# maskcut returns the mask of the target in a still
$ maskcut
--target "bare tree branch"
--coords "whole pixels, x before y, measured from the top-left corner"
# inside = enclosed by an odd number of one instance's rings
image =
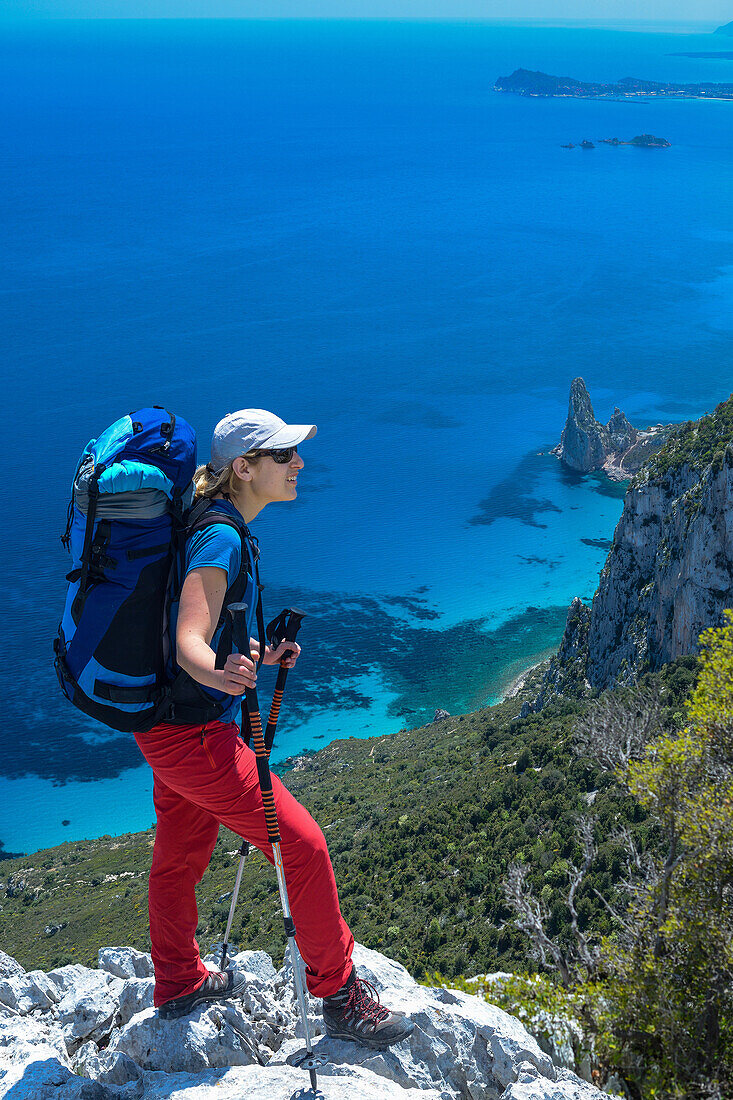
[[[569,948],[565,949],[547,933],[546,926],[549,920],[549,912],[543,901],[535,896],[527,881],[530,868],[517,862],[511,865],[504,883],[504,891],[507,902],[514,912],[516,925],[527,934],[540,961],[546,966],[554,965],[564,986],[568,986],[577,974],[578,964],[591,976],[597,968],[600,956],[600,949],[591,943],[580,928],[576,903],[577,893],[586,878],[596,854],[592,819],[584,816],[578,821],[578,837],[583,853],[583,859],[580,867],[568,864],[568,891],[566,902],[570,915],[573,940]]]
[[[549,917],[547,909],[543,902],[535,897],[526,881],[530,869],[525,865],[513,863],[510,867],[504,883],[504,891],[507,902],[514,912],[516,925],[529,936],[543,965],[548,966],[548,956],[551,958],[560,975],[563,985],[569,986],[571,978],[568,961],[559,945],[548,936],[545,930],[545,925]]]
[[[625,769],[630,761],[641,758],[647,745],[662,731],[663,708],[657,690],[637,688],[631,693],[605,692],[585,716],[575,726],[576,749],[580,755],[589,756],[607,770]]]
[[[575,938],[577,954],[590,973],[594,972],[599,956],[598,949],[590,946],[586,936],[579,928],[577,911],[575,904],[575,897],[578,889],[585,878],[596,855],[596,848],[593,836],[593,825],[590,817],[584,816],[577,823],[578,836],[584,855],[583,862],[580,868],[576,868],[572,863],[569,867],[569,890],[567,904],[571,917],[571,927]]]

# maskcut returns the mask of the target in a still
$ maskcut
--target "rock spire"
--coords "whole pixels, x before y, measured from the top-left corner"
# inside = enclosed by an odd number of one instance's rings
[[[672,426],[659,424],[643,430],[635,428],[618,406],[606,425],[596,419],[589,394],[583,379],[579,376],[571,382],[568,415],[559,444],[552,450],[568,468],[583,473],[604,470],[613,480],[626,480],[635,474],[643,463],[660,449],[671,431]]]

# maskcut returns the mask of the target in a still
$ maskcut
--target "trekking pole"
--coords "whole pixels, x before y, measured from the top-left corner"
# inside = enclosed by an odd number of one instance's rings
[[[293,971],[295,989],[305,1035],[306,1055],[299,1065],[309,1070],[311,1085],[315,1093],[317,1087],[316,1068],[324,1062],[314,1055],[310,1035],[305,992],[300,964],[300,953],[295,939],[296,929],[290,910],[281,852],[280,837],[267,751],[264,740],[256,688],[248,687],[245,692],[246,703],[257,763],[258,776],[264,809],[268,837],[272,850],[283,914],[283,920]],[[251,658],[250,642],[247,626],[247,604],[230,604],[228,611],[232,618],[232,633],[233,643],[239,652]]]
[[[283,610],[279,616],[268,624],[266,631],[267,639],[272,647],[276,649],[282,640],[294,641],[305,613],[295,608]],[[282,656],[266,730],[265,741],[268,762],[274,738],[287,676],[289,670],[282,663],[291,651],[286,651]],[[240,857],[221,954],[220,969],[224,972],[226,968],[229,940],[245,862],[250,848],[248,841],[243,840],[239,853]]]
[[[294,641],[302,623],[305,613],[296,608],[289,608],[282,611],[280,615],[269,623],[266,629],[267,640],[272,648],[276,649],[282,641]],[[273,743],[285,686],[289,670],[282,662],[294,651],[286,650],[280,660],[280,665],[265,733],[265,746],[269,757]]]

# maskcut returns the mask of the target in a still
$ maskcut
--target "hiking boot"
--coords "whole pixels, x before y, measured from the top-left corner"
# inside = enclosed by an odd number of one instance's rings
[[[158,1015],[164,1019],[175,1019],[186,1015],[198,1005],[205,1002],[224,1000],[241,993],[245,985],[245,979],[228,969],[226,972],[210,971],[202,984],[190,994],[167,1001],[158,1008]]]
[[[354,967],[345,985],[336,993],[323,999],[323,1016],[326,1033],[329,1037],[356,1041],[374,1049],[384,1049],[407,1038],[413,1031],[414,1025],[403,1013],[391,1011],[381,1004],[377,992],[370,983],[358,977]]]

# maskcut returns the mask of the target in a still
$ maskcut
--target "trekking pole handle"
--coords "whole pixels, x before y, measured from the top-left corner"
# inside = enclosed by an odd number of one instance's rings
[[[294,642],[306,613],[297,608],[285,608],[278,617],[269,624],[266,631],[270,646],[274,649],[284,641]],[[295,651],[287,649],[280,658],[281,662]]]
[[[233,603],[226,609],[232,620],[232,639],[233,649],[251,659],[251,648],[249,636],[247,628],[247,617],[248,605],[245,603]]]

